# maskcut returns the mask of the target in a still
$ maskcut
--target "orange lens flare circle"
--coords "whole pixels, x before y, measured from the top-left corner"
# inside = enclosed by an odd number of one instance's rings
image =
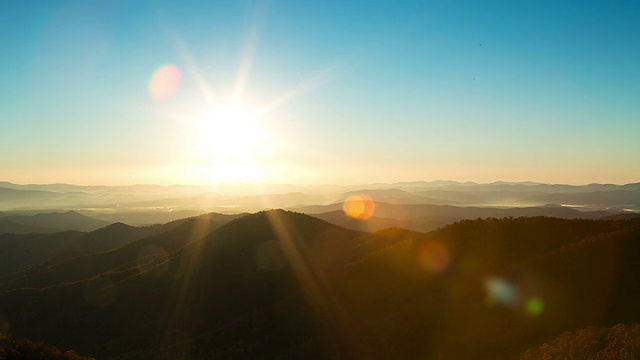
[[[354,218],[365,220],[369,219],[374,215],[376,206],[375,203],[371,197],[367,195],[353,195],[346,199],[343,205],[343,210],[347,216]]]
[[[149,93],[152,98],[157,101],[165,101],[171,98],[176,93],[180,86],[182,79],[182,74],[179,68],[174,65],[165,65],[156,70],[151,79],[149,86]]]
[[[422,267],[435,273],[439,273],[449,268],[451,261],[449,252],[443,244],[439,241],[433,240],[435,241],[428,241],[418,250],[418,262]]]

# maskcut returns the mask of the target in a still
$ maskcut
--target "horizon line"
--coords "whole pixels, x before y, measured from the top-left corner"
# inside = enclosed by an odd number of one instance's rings
[[[580,186],[607,185],[622,186],[636,184],[640,183],[640,181],[623,183],[604,182],[576,183],[566,183],[544,182],[527,180],[521,181],[513,181],[497,180],[489,182],[481,182],[469,180],[464,181],[447,179],[436,179],[432,180],[419,180],[407,181],[385,182],[379,182],[352,184],[343,184],[333,183],[317,184],[275,183],[251,181],[226,181],[213,182],[209,184],[199,184],[195,183],[185,184],[176,183],[170,184],[148,183],[118,184],[114,184],[108,185],[103,183],[99,184],[82,184],[62,182],[40,183],[20,183],[7,180],[0,180],[0,187],[4,184],[20,186],[66,186],[89,187],[127,187],[148,186],[163,187],[167,188],[172,187],[205,187],[228,186],[281,186],[304,187],[314,188],[315,187],[359,187],[387,185],[396,185],[418,183],[432,184],[435,183],[451,183],[461,185],[467,184],[480,185],[527,185],[531,186],[540,185],[571,186],[582,187]]]

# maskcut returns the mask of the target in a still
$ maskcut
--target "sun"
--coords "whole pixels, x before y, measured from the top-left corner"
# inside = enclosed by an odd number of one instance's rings
[[[196,121],[194,128],[196,141],[194,147],[198,155],[205,164],[203,170],[208,178],[216,180],[245,180],[256,179],[261,176],[262,168],[260,163],[269,151],[269,139],[266,133],[262,130],[259,116],[254,112],[237,105],[222,107],[218,106],[213,108],[202,117]]]
[[[156,105],[161,106],[160,115],[180,121],[176,129],[177,145],[170,161],[162,172],[176,179],[210,183],[243,181],[257,183],[262,181],[290,176],[299,171],[292,171],[286,157],[297,150],[297,146],[286,139],[286,133],[282,134],[282,128],[268,124],[268,119],[273,120],[272,112],[313,90],[326,81],[335,78],[341,71],[341,64],[330,66],[302,81],[265,102],[257,105],[252,101],[258,108],[250,109],[243,106],[258,39],[259,29],[255,23],[240,58],[238,72],[232,92],[214,90],[208,80],[208,75],[198,63],[179,36],[175,35],[176,54],[181,58],[182,65],[166,64],[157,69],[151,78],[148,89],[149,95]],[[203,101],[184,106],[184,115],[179,105],[177,112],[170,106],[185,85],[194,86]],[[271,141],[272,137],[278,141]]]
[[[205,153],[223,160],[231,160],[235,159],[246,160],[250,159],[261,146],[265,140],[265,136],[261,132],[258,127],[258,119],[256,115],[246,110],[236,106],[237,107],[230,107],[213,109],[208,115],[198,121],[197,126],[198,136],[197,149]]]

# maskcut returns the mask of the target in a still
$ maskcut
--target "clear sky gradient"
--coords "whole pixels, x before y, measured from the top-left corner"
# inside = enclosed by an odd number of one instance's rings
[[[640,181],[640,4],[636,1],[544,1],[488,3],[484,1],[271,1],[267,2],[53,1],[34,3],[12,0],[0,2],[0,179],[20,183],[68,182],[81,184],[184,183],[206,184],[218,181],[254,181],[309,184],[344,184],[445,179],[480,181],[533,181],[581,184],[595,182],[624,183]],[[160,100],[151,89],[153,77],[168,64],[180,74]],[[226,109],[236,102],[239,110],[230,115]]]

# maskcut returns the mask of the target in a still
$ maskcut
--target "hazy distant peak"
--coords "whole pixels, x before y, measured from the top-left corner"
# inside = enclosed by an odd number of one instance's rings
[[[109,224],[109,222],[92,218],[81,214],[75,211],[68,211],[66,212],[60,212],[38,213],[34,215],[18,215],[4,216],[2,220],[6,220],[25,225],[41,227],[56,230],[67,230],[90,231],[96,230]]]
[[[241,226],[254,227],[266,225],[271,228],[279,226],[293,226],[296,228],[308,228],[312,227],[316,229],[321,228],[339,228],[338,226],[321,219],[301,213],[280,209],[272,209],[246,215],[232,221],[222,227]],[[343,229],[347,231],[351,230]]]
[[[116,222],[98,230],[97,231],[103,230],[106,229],[114,230],[127,229],[132,229],[136,228],[136,227],[120,222]]]
[[[246,215],[234,221],[235,222],[253,221],[256,219],[274,217],[274,216],[284,218],[290,219],[301,218],[307,218],[316,219],[308,215],[297,212],[281,209],[272,209],[260,211],[255,213]],[[315,219],[321,221],[323,220]]]
[[[549,203],[541,206],[539,207],[552,208],[560,208],[564,207],[563,205],[555,203]]]
[[[388,188],[384,189],[367,189],[351,191],[344,193],[343,196],[347,196],[357,194],[411,194],[410,192],[396,188]]]

